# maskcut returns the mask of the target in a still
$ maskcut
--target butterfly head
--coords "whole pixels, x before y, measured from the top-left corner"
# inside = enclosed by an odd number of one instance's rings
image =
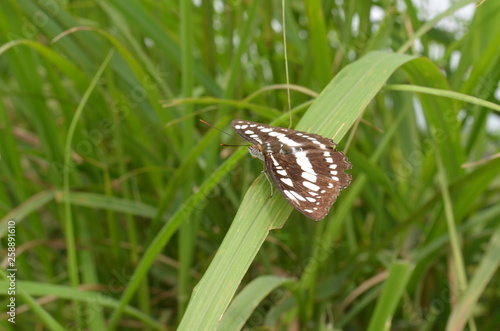
[[[248,147],[248,150],[252,157],[259,159],[262,162],[266,161],[265,160],[264,158],[262,146],[254,144]]]

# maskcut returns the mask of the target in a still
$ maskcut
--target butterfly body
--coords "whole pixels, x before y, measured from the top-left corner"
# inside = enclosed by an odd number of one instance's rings
[[[335,150],[332,146],[336,146],[333,140],[315,134],[242,120],[234,120],[232,124],[233,129],[244,139],[252,144],[248,149],[251,155],[263,162],[266,170],[275,185],[288,202],[304,215],[314,220],[321,220],[326,216],[341,190],[345,188],[350,184],[351,176],[343,171],[352,167],[343,153]]]

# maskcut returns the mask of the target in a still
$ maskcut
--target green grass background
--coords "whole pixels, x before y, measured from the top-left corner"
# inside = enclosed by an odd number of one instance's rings
[[[0,326],[6,330],[216,330],[498,330],[500,297],[500,137],[498,96],[500,69],[500,2],[456,1],[442,12],[431,13],[409,1],[285,1],[284,11],[280,1],[127,1],[7,0],[0,3],[0,231],[2,258],[0,274]],[[270,186],[260,173],[262,166],[243,149],[220,147],[219,143],[239,143],[197,121],[201,118],[230,133],[230,120],[239,118],[288,127],[289,123],[285,63],[289,66],[292,127],[335,138],[353,165],[351,186],[342,192],[327,218],[317,223],[294,211],[278,193],[269,198]],[[16,325],[4,313],[10,300],[7,264],[9,221],[15,221],[16,261]],[[474,12],[472,19],[456,21],[457,27],[450,30],[443,23],[466,5]],[[384,14],[381,19],[369,15],[374,9]],[[282,42],[283,16],[287,43]]]

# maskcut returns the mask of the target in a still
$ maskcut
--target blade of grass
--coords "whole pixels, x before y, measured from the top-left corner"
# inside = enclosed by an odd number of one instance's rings
[[[183,316],[189,299],[192,286],[191,273],[196,243],[196,238],[199,219],[199,215],[193,215],[190,222],[184,222],[179,229],[179,239],[178,243],[179,251],[179,259],[178,284],[177,288],[178,294],[178,307],[177,323],[179,323]],[[188,0],[180,1],[180,27],[181,49],[182,85],[182,97],[192,97],[194,84],[193,73],[194,59],[192,17],[193,16],[192,3]],[[193,117],[187,117],[182,123],[182,150],[185,155],[189,154],[195,143],[195,126]],[[181,188],[183,199],[187,199],[192,193],[192,189],[196,184],[193,174],[193,167],[189,167],[184,175]],[[193,105],[187,104],[182,106],[182,114],[191,114],[194,109]]]
[[[248,268],[268,234],[269,229],[282,227],[292,208],[281,195],[275,194],[271,199],[266,198],[269,193],[268,183],[260,175],[247,192],[233,223],[210,266],[196,287],[182,322],[179,326],[179,330],[193,330],[202,327],[208,330],[215,329],[218,323]],[[325,89],[304,116],[296,128],[332,137],[337,133],[336,140],[340,139],[363,111],[373,97],[380,89],[391,73],[404,63],[414,58],[410,56],[377,52],[373,52],[343,69]]]
[[[322,6],[322,1],[318,0],[312,0],[304,2],[308,19],[308,25],[309,33],[311,37],[309,43],[309,48],[311,52],[311,61],[314,67],[315,79],[317,79],[320,88],[327,85],[330,80],[331,70],[331,49],[328,38],[327,29],[325,25],[325,21]]]
[[[99,292],[77,289],[62,285],[24,281],[17,280],[19,294],[28,304],[41,320],[52,330],[68,330],[51,318],[53,317],[45,311],[43,305],[32,298],[32,296],[47,297],[53,297],[86,303],[89,305],[97,305],[109,308],[114,308],[119,305],[119,301],[103,294]],[[136,318],[154,329],[163,330],[162,325],[157,321],[153,319],[147,314],[133,307],[127,306],[124,311],[128,315]],[[10,281],[1,280],[0,285],[0,289],[8,289]],[[0,275],[4,276],[4,272],[0,272]]]
[[[492,109],[493,110],[500,113],[500,105],[469,95],[449,90],[432,88],[424,86],[408,85],[401,85],[395,84],[393,85],[389,85],[384,88],[385,90],[403,91],[423,93],[430,95],[446,97],[452,99],[465,102],[479,106]]]
[[[132,200],[108,196],[100,194],[81,192],[71,192],[67,195],[60,191],[56,191],[54,195],[56,201],[65,203],[68,202],[72,205],[88,207],[94,209],[98,209],[109,210],[140,217],[151,218],[156,215],[156,208],[147,204]],[[168,219],[164,218],[165,222]]]
[[[76,110],[68,131],[66,142],[64,149],[64,162],[65,168],[69,168],[71,160],[72,145],[75,129],[90,96],[96,87],[99,80],[110,61],[114,52],[112,51],[108,53],[101,66],[96,73],[89,86],[82,98]],[[74,227],[70,202],[64,202],[64,211],[65,237],[67,241],[68,263],[68,273],[71,286],[75,287],[79,286],[78,266],[76,245]],[[70,192],[69,172],[65,171],[63,175],[63,190],[65,195],[68,196]],[[80,312],[80,308],[78,303],[74,301],[75,307],[75,312],[78,323]]]
[[[252,313],[265,298],[274,290],[278,288],[282,285],[291,281],[290,279],[274,276],[261,276],[251,281],[235,298],[224,315],[218,328],[220,330],[242,330]],[[276,304],[270,297],[267,306],[272,306]],[[257,315],[256,318],[262,318],[263,313]],[[260,326],[262,321],[258,321],[261,323],[254,323]]]
[[[178,330],[195,330],[200,329],[215,330],[227,306],[231,300],[242,277],[252,262],[256,253],[268,235],[271,220],[284,218],[289,214],[290,210],[279,209],[275,215],[269,213],[269,208],[257,208],[263,205],[276,205],[274,198],[269,199],[269,183],[260,175],[247,192],[244,201],[254,201],[242,205],[239,210],[232,225],[207,271],[195,288],[184,317],[179,326]],[[200,306],[205,307],[199,311]]]
[[[411,45],[415,43],[415,41],[422,37],[426,33],[440,21],[444,18],[449,16],[456,11],[465,6],[472,3],[476,3],[476,0],[460,0],[453,3],[449,8],[435,16],[435,17],[428,21],[424,24],[418,29],[413,36],[412,36],[399,48],[398,53],[403,53],[407,51]]]
[[[38,210],[49,202],[53,200],[56,191],[48,190],[50,191],[40,192],[31,197],[26,200],[20,205],[13,209],[2,218],[0,220],[0,238],[4,237],[7,230],[7,222],[12,219],[19,220],[23,220],[30,214]],[[16,222],[16,226],[20,224]]]
[[[119,319],[123,311],[135,292],[157,256],[169,241],[172,236],[178,229],[182,222],[188,220],[191,214],[197,212],[196,207],[204,201],[210,193],[220,181],[234,166],[239,159],[244,155],[245,151],[242,149],[232,154],[200,187],[198,191],[187,199],[184,203],[163,227],[159,231],[151,243],[137,266],[133,275],[126,289],[123,293],[120,300],[120,304],[115,310],[110,318],[108,329],[111,330],[115,329]]]
[[[461,241],[458,234],[456,220],[453,205],[448,188],[449,186],[448,180],[440,157],[437,154],[438,168],[439,172],[438,177],[441,194],[442,196],[446,222],[450,239],[450,244],[453,257],[453,263],[455,268],[454,273],[458,281],[458,293],[462,292],[467,286],[467,279],[463,256],[461,252],[460,245]]]
[[[404,294],[404,290],[410,277],[413,268],[408,262],[394,262],[390,268],[390,274],[384,284],[382,294],[378,299],[374,312],[370,321],[368,331],[391,330],[391,321],[398,304]]]
[[[48,312],[34,299],[32,297],[24,287],[22,281],[16,280],[16,287],[15,291],[16,293],[16,297],[22,298],[22,299],[30,308],[44,325],[51,330],[62,331],[66,329]],[[5,280],[0,280],[0,287],[3,293],[7,294],[9,287],[10,289],[11,278],[7,279],[6,273],[2,270],[0,270],[0,277]],[[43,284],[42,286],[47,286],[47,284]]]
[[[464,330],[467,322],[472,316],[477,306],[476,304],[484,291],[488,283],[492,281],[500,265],[500,227],[497,227],[489,243],[489,245],[485,253],[482,258],[478,268],[476,269],[469,285],[465,292],[461,295],[458,303],[453,308],[448,320],[446,328],[447,331]]]

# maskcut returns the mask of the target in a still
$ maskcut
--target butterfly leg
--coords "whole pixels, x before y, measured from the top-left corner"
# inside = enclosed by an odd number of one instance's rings
[[[270,199],[273,195],[273,183],[272,183],[266,170],[265,168],[262,172],[265,176],[269,183],[271,188],[271,190]]]

